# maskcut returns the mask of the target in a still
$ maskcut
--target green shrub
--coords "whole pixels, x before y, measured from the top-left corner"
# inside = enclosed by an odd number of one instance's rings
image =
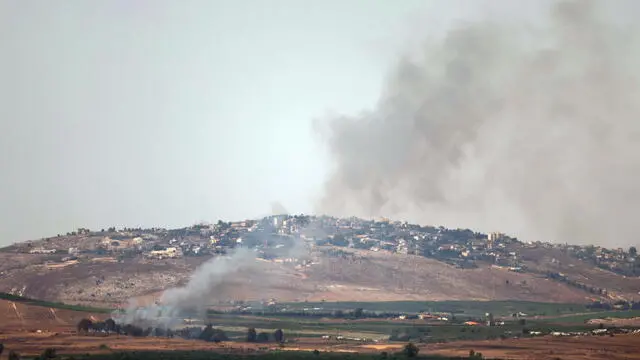
[[[269,342],[269,334],[265,332],[260,332],[257,336],[256,341],[264,343],[265,342]]]
[[[53,348],[46,348],[41,355],[41,358],[44,359],[55,359],[57,356],[56,350]]]
[[[250,342],[256,342],[257,340],[257,336],[256,329],[254,328],[249,328],[247,332],[247,341]]]
[[[419,352],[419,348],[412,343],[411,342],[404,346],[403,353],[408,357],[413,357],[417,356]]]

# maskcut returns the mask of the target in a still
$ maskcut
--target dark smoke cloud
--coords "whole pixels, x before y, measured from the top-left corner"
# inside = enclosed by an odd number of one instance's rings
[[[484,19],[451,28],[441,40],[425,43],[418,56],[405,56],[390,75],[376,107],[360,115],[337,117],[325,122],[322,133],[335,167],[318,210],[332,215],[387,216],[429,224],[478,228],[484,231],[502,230],[515,234],[524,240],[532,240],[624,246],[637,243],[636,220],[640,202],[640,159],[639,26],[617,20],[615,15],[638,10],[633,1],[605,1],[551,2],[545,16],[520,27],[504,20]]]

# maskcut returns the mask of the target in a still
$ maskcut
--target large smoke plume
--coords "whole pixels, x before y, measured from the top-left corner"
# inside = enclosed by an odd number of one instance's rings
[[[483,19],[452,27],[442,39],[426,42],[417,57],[406,56],[393,71],[375,108],[360,115],[328,119],[322,133],[335,165],[335,171],[327,182],[325,195],[318,210],[333,215],[389,216],[427,224],[472,227],[485,231],[506,230],[525,240],[536,240],[621,246],[637,243],[636,221],[640,200],[640,157],[639,26],[619,20],[618,15],[639,10],[634,1],[596,1],[550,2],[547,15],[517,27],[507,20]]]

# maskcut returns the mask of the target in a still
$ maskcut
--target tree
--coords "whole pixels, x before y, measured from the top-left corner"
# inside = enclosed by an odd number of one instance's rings
[[[345,247],[349,245],[349,241],[347,240],[343,234],[337,234],[329,241],[332,245],[336,246]]]
[[[138,337],[143,336],[144,330],[141,328],[130,324],[126,324],[121,328],[123,334],[130,336]]]
[[[77,325],[77,328],[78,332],[84,331],[86,334],[92,326],[93,324],[91,320],[84,318],[82,319],[81,319]]]
[[[417,356],[419,352],[419,348],[412,343],[411,342],[404,346],[403,353],[408,357],[415,357]]]
[[[205,328],[200,334],[199,337],[200,340],[209,341],[213,336],[213,329],[212,325],[208,324]]]
[[[212,341],[216,342],[216,343],[224,341],[229,341],[229,339],[225,332],[223,330],[219,329],[214,329],[214,335],[212,339]]]
[[[54,359],[57,357],[56,350],[53,348],[48,348],[44,350],[41,356],[41,359]]]
[[[106,331],[111,332],[115,332],[116,330],[116,324],[114,320],[110,318],[106,320],[105,319],[104,326]]]
[[[637,250],[635,246],[631,246],[629,249],[629,254],[634,257],[637,255]]]
[[[284,341],[284,334],[282,330],[280,329],[276,329],[274,333],[274,337],[275,341],[279,343],[283,343]]]
[[[255,328],[249,328],[247,332],[247,341],[250,342],[256,342],[257,338],[257,333]]]
[[[354,311],[353,315],[355,318],[359,318],[363,317],[363,309],[361,308],[356,308]]]
[[[229,339],[225,332],[224,331],[220,329],[216,329],[211,326],[213,325],[207,325],[200,335],[199,339],[206,341],[211,341],[215,342],[228,341]]]
[[[258,333],[256,341],[259,342],[268,342],[269,340],[269,334],[265,332]]]

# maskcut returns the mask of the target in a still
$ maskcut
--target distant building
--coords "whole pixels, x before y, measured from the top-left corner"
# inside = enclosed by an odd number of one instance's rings
[[[157,250],[151,251],[148,255],[148,257],[160,259],[167,258],[176,258],[180,256],[181,254],[176,247],[169,247],[164,250]]]
[[[56,253],[56,249],[50,249],[38,248],[34,248],[29,251],[30,254],[54,254]]]

